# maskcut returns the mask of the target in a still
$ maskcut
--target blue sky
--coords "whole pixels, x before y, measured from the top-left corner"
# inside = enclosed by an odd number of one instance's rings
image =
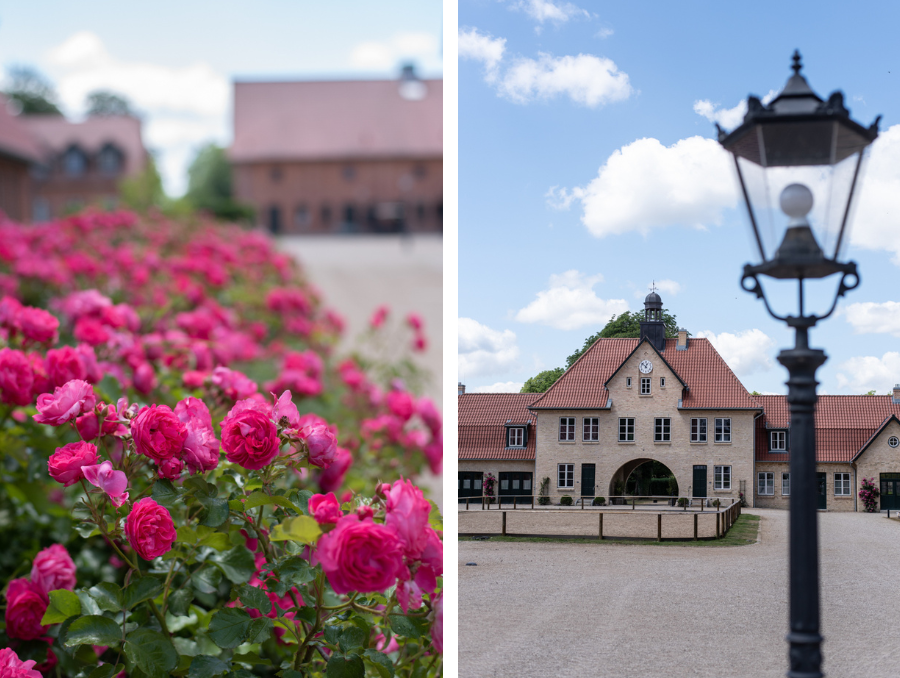
[[[396,0],[374,3],[358,0],[327,3],[310,0],[201,0],[140,3],[98,0],[5,3],[0,10],[0,65],[26,64],[36,66],[56,83],[66,115],[80,115],[85,93],[95,88],[106,87],[126,94],[144,115],[144,144],[159,152],[159,164],[168,193],[178,196],[186,187],[186,169],[198,146],[211,140],[226,145],[231,139],[231,83],[234,79],[347,78],[375,78],[396,77],[401,61],[414,60],[423,76],[441,76],[442,5],[436,1]]]
[[[460,377],[470,390],[514,390],[537,371],[564,365],[565,358],[616,311],[640,309],[652,279],[657,281],[665,305],[692,334],[708,336],[750,390],[783,394],[786,374],[774,358],[779,349],[793,344],[793,334],[766,314],[763,304],[738,287],[740,272],[753,253],[731,170],[714,141],[713,119],[732,129],[741,119],[739,106],[749,93],[762,97],[785,86],[794,49],[800,48],[809,84],[823,97],[841,88],[854,118],[867,125],[880,113],[882,136],[872,148],[847,255],[859,263],[863,284],[841,301],[839,314],[812,330],[812,345],[826,349],[830,359],[819,372],[821,393],[886,392],[900,377],[900,171],[900,58],[895,33],[900,6],[880,1],[860,12],[836,2],[738,4],[702,2],[565,3],[545,0],[461,0],[459,8],[459,313]],[[792,296],[777,296],[786,312],[796,312]]]

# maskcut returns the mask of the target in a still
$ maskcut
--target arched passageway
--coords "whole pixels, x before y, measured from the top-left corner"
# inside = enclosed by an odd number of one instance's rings
[[[664,463],[648,458],[640,458],[629,461],[615,472],[610,480],[609,491],[609,496],[678,496],[679,492],[678,482],[674,474]]]

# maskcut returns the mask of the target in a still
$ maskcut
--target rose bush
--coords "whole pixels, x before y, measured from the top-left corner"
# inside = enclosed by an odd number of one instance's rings
[[[415,313],[395,324],[386,305],[377,310],[359,353],[339,356],[336,348],[344,323],[307,281],[301,269],[258,234],[197,219],[180,222],[122,212],[87,212],[51,223],[25,226],[0,219],[0,544],[0,578],[5,606],[0,640],[0,674],[14,676],[58,675],[85,678],[191,676],[434,676],[442,673],[442,523],[436,507],[412,481],[426,469],[441,471],[442,419],[434,403],[413,393],[425,380],[407,357],[386,358],[384,346],[426,349],[423,321]]]

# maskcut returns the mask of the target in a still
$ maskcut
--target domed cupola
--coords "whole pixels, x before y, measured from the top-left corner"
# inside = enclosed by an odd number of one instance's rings
[[[651,292],[645,298],[645,315],[644,319],[640,324],[640,338],[642,342],[646,337],[657,350],[661,352],[665,350],[665,327],[662,316],[662,301],[660,296],[656,292],[655,281],[651,288]]]

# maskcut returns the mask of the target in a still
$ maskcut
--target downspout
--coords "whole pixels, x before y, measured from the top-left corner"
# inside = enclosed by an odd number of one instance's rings
[[[759,418],[765,415],[764,409],[754,417],[753,424],[752,461],[753,459],[751,479],[751,490],[753,498],[752,507],[755,508],[756,490],[756,441],[756,423]]]
[[[855,461],[851,461],[851,465],[853,469],[853,478],[854,498],[854,512],[858,512],[858,498],[857,477],[858,473],[857,466]]]

